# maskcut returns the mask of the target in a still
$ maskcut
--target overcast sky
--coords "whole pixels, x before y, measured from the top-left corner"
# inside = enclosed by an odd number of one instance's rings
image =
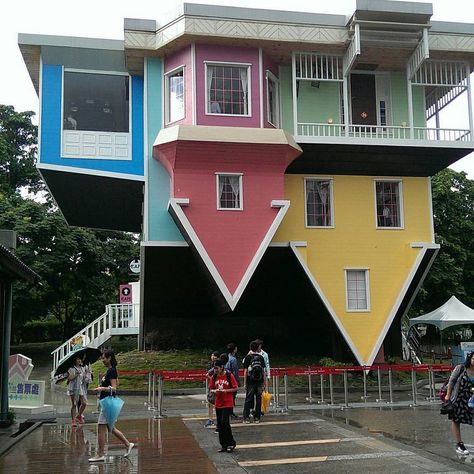
[[[38,100],[17,45],[18,32],[29,33],[104,38],[123,39],[123,18],[131,18],[160,19],[161,15],[172,10],[183,1],[175,0],[154,1],[148,0],[80,0],[76,2],[69,2],[62,0],[7,0],[2,3],[1,11],[0,42],[0,62],[2,69],[0,76],[0,103],[12,105],[19,111],[29,110],[38,111]],[[191,0],[187,3],[198,3],[247,7],[254,7],[257,3],[259,8],[341,14],[350,15],[355,10],[356,0],[293,0],[289,1],[273,0],[208,0],[195,1]],[[422,3],[432,3],[434,12],[431,20],[474,23],[474,8],[473,0],[418,0]],[[442,119],[441,126],[448,128],[467,128],[467,116],[466,95],[464,94],[459,105],[452,103],[451,110]],[[453,169],[467,171],[470,178],[474,180],[474,155],[472,154],[453,165]]]

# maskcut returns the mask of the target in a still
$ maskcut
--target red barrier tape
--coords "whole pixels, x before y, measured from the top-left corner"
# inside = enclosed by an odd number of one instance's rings
[[[284,368],[272,368],[270,372],[271,376],[283,376],[334,375],[342,375],[346,372],[349,373],[367,371],[388,371],[390,368],[392,372],[409,372],[413,371],[422,373],[430,371],[437,372],[450,372],[453,366],[438,364],[425,364],[417,365],[401,364],[397,365],[381,364],[382,365],[364,366],[336,366],[332,367],[320,366],[299,366]],[[157,376],[161,377],[166,381],[204,381],[207,377],[207,372],[199,369],[193,370],[157,370],[149,371],[145,370],[137,371],[119,371],[120,376],[132,376],[147,375],[151,372]],[[242,378],[243,374],[242,368],[239,373]]]

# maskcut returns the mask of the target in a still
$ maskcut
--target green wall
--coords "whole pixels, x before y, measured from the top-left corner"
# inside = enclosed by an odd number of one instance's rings
[[[408,96],[406,75],[403,73],[391,73],[391,80],[392,112],[392,124],[395,126],[401,126],[404,121],[408,124]],[[413,94],[414,126],[424,127],[426,125],[425,114],[425,110],[424,87],[420,86],[411,88],[413,89]]]

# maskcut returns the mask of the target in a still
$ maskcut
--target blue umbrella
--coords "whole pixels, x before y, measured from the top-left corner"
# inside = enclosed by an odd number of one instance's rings
[[[112,431],[117,420],[121,410],[124,403],[119,397],[110,395],[100,400],[100,405],[103,413],[107,421],[107,425],[110,433]]]

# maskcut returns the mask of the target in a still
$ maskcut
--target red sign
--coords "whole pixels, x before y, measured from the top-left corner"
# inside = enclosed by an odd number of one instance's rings
[[[131,285],[127,284],[122,284],[124,285],[120,285],[120,293],[119,291],[120,297],[120,304],[131,304],[132,302],[132,289]]]

